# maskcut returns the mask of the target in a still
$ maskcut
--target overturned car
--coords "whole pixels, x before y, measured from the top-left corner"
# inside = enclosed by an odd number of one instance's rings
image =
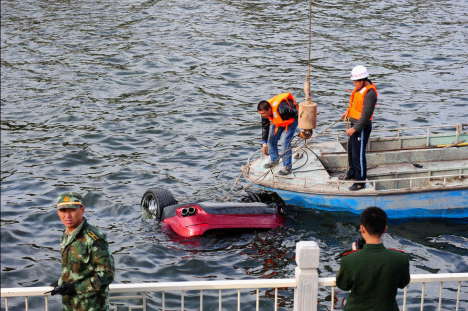
[[[216,202],[202,202],[178,203],[169,190],[161,188],[154,188],[146,191],[141,200],[141,206],[146,210],[155,216],[156,220],[161,221],[168,226],[180,236],[189,237],[201,235],[207,232],[224,232],[228,230],[257,229],[267,229],[276,228],[283,225],[285,221],[283,209],[284,203],[280,197],[274,192],[261,190],[247,192],[247,197],[242,200],[252,202],[230,202],[226,203]]]

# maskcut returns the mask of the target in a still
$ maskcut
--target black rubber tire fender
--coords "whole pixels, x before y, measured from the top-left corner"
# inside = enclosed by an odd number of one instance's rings
[[[276,192],[262,189],[253,189],[251,190],[247,190],[245,191],[250,199],[254,202],[260,202],[268,204],[275,203],[277,203],[280,207],[284,207],[286,205],[282,199]]]
[[[154,188],[152,189],[148,189],[144,194],[141,200],[141,206],[145,209],[149,210],[156,218],[157,221],[160,221],[161,219],[163,209],[168,206],[177,204],[177,202],[174,198],[172,194],[169,190],[162,188]]]

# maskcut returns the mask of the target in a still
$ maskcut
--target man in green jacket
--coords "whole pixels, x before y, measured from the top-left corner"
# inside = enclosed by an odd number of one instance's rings
[[[62,294],[63,311],[109,311],[109,284],[113,281],[115,272],[113,256],[109,250],[105,235],[88,222],[83,216],[85,209],[82,203],[82,198],[80,194],[73,192],[69,192],[59,195],[57,207],[59,216],[66,228],[61,239],[62,265],[62,274],[59,280],[51,285],[55,287],[51,295]]]
[[[387,216],[384,210],[377,207],[368,207],[360,214],[360,227],[362,235],[366,242],[362,249],[353,251],[346,254],[342,257],[340,269],[336,278],[336,285],[343,290],[351,290],[344,311],[360,310],[373,311],[395,311],[399,310],[396,300],[397,288],[403,288],[410,282],[409,263],[409,256],[401,251],[385,248],[382,243],[382,236],[387,230]]]

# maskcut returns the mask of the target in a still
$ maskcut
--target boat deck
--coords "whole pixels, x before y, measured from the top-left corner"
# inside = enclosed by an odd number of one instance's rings
[[[269,161],[269,157],[260,154],[260,158],[249,163],[249,167],[244,175],[252,182],[269,188],[311,193],[327,193],[353,195],[371,194],[379,194],[383,192],[399,192],[426,191],[442,187],[468,188],[468,146],[464,144],[460,146],[450,146],[454,143],[468,140],[468,132],[461,132],[458,125],[456,133],[447,133],[428,135],[385,137],[375,137],[370,140],[366,154],[368,166],[368,177],[366,189],[355,192],[347,189],[354,182],[339,180],[338,176],[346,172],[348,163],[348,156],[346,150],[347,142],[337,140],[333,141],[305,144],[293,150],[293,174],[285,176],[277,175],[278,171],[283,167],[280,163],[270,171],[262,166]]]

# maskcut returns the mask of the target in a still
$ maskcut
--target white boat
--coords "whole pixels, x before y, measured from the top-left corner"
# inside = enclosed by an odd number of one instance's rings
[[[379,206],[385,210],[390,218],[427,217],[468,218],[468,124],[449,125],[373,130],[366,149],[367,165],[368,169],[365,189],[354,191],[348,189],[355,181],[340,180],[339,175],[346,172],[348,163],[347,148],[347,140],[344,131],[327,134],[328,140],[323,139],[319,142],[312,138],[293,149],[293,174],[283,176],[276,174],[282,167],[281,162],[270,170],[262,167],[271,159],[259,150],[250,156],[247,164],[243,166],[243,174],[248,181],[269,190],[276,191],[287,204],[325,210],[359,212],[369,206]]]

